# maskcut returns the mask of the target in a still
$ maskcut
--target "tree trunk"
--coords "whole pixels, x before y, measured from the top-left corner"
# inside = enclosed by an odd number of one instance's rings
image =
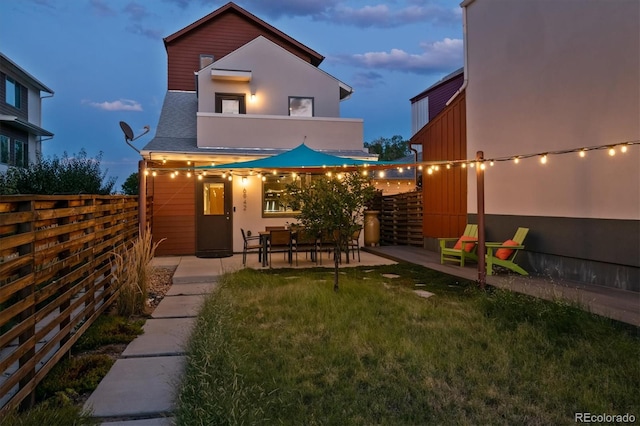
[[[339,264],[341,255],[340,250],[340,245],[338,242],[334,247],[334,291],[337,292],[339,291],[339,286],[338,282],[339,276]]]

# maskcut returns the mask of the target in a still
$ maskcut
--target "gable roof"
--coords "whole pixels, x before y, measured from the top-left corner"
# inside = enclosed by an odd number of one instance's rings
[[[317,67],[324,60],[324,56],[296,40],[264,21],[232,2],[230,2],[193,23],[163,39],[165,46],[184,36],[195,29],[211,22],[223,15],[229,13],[234,13],[264,29],[265,31],[307,53],[311,59],[311,63]]]
[[[280,52],[284,55],[287,55],[302,64],[313,72],[323,74],[336,81],[339,89],[340,96],[340,100],[346,99],[353,94],[354,90],[353,88],[320,68],[303,60],[298,56],[289,51],[278,44],[261,35],[226,55],[222,58],[214,62],[209,66],[213,70],[228,71],[225,64],[233,61],[234,56],[242,55],[243,51],[250,49],[254,44],[260,46],[261,51],[269,51],[266,49],[272,49],[274,54]],[[230,71],[240,71],[234,69]]]
[[[22,80],[20,82],[24,85],[28,84],[33,86],[39,90],[53,95],[54,91],[45,85],[21,67],[14,62],[8,57],[4,54],[0,52],[0,68],[10,70]]]
[[[417,95],[409,100],[413,103],[422,98],[429,92],[438,87],[463,74],[464,70],[464,66],[458,69],[445,76]]]

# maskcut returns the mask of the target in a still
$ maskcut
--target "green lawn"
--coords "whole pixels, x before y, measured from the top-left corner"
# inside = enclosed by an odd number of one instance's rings
[[[636,329],[588,314],[564,303],[552,303],[502,291],[479,292],[473,284],[416,266],[403,264],[394,266],[346,270],[340,274],[340,293],[332,291],[332,274],[326,270],[243,271],[223,277],[219,291],[208,297],[189,344],[187,372],[179,397],[178,424],[334,424],[339,425],[406,424],[572,424],[575,412],[622,414],[628,412],[640,417],[640,340]],[[414,288],[436,293],[428,300],[415,295]],[[383,278],[382,273],[397,273],[401,278]]]

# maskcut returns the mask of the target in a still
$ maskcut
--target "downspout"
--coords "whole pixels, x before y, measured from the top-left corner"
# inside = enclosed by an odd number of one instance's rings
[[[463,78],[463,83],[461,86],[452,96],[446,103],[446,106],[450,105],[450,104],[462,91],[466,89],[468,81],[468,53],[467,30],[467,23],[466,8],[473,0],[469,1],[466,1],[461,4],[463,17]]]
[[[414,176],[414,186],[417,191],[418,185],[418,164],[417,166],[418,160],[418,151],[414,148],[412,146],[411,138],[407,141],[408,149],[414,153],[414,161],[415,165]]]

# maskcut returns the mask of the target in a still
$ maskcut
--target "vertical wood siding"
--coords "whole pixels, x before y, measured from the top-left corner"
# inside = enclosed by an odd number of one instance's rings
[[[463,231],[467,221],[467,170],[457,166],[448,170],[444,167],[430,175],[423,173],[423,236],[432,238],[460,236]],[[461,160],[466,158],[466,128],[465,93],[463,92],[433,120],[420,130],[411,140],[414,144],[422,144],[423,154],[423,161]]]
[[[156,251],[156,255],[194,255],[196,246],[195,237],[196,232],[195,225],[195,178],[187,178],[184,174],[173,179],[168,174],[161,174],[153,178],[148,178],[148,194],[153,194],[153,237],[155,242],[165,238],[167,239],[159,245]]]
[[[231,12],[223,14],[211,21],[186,33],[166,45],[168,60],[168,90],[174,90],[195,91],[195,79],[194,72],[199,70],[200,60],[200,54],[206,54],[213,55],[215,60],[219,59],[261,35],[286,49],[306,61],[311,62],[310,55],[258,25],[235,13]]]

